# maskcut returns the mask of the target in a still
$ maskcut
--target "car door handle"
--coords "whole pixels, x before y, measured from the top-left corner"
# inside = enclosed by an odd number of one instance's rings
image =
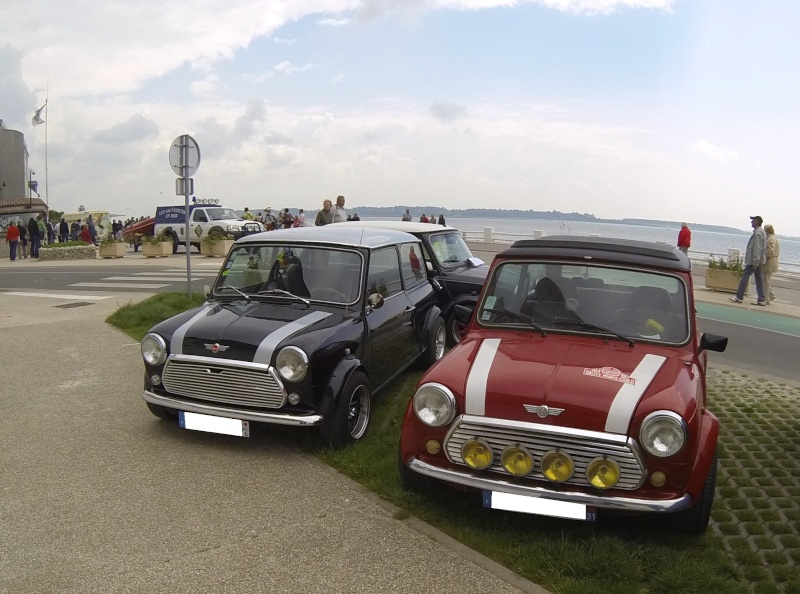
[[[403,325],[408,326],[414,325],[413,324],[413,313],[416,309],[415,306],[409,306],[404,309],[404,314],[409,314],[408,321],[404,321]]]

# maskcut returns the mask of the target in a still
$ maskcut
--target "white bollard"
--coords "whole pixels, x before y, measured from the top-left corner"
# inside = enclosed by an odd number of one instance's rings
[[[493,227],[484,227],[484,242],[487,243],[493,243]]]

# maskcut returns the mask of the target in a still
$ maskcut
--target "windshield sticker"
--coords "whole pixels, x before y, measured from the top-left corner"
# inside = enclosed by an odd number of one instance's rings
[[[496,296],[490,296],[486,298],[484,310],[482,316],[482,320],[490,320],[492,312],[487,310],[493,309],[496,300]]]
[[[602,368],[584,368],[583,375],[588,376],[596,377],[609,380],[632,385],[635,385],[636,380],[629,375],[621,372],[619,369],[612,367],[604,367]]]

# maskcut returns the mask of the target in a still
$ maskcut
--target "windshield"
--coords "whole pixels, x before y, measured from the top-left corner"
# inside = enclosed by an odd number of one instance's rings
[[[451,232],[434,234],[429,237],[429,240],[433,254],[440,264],[446,267],[455,267],[464,264],[468,258],[474,257],[468,247],[459,233],[455,231]]]
[[[214,287],[214,295],[222,297],[237,296],[237,290],[252,298],[258,294],[283,299],[290,299],[294,296],[305,299],[342,304],[354,304],[359,298],[362,274],[362,257],[358,252],[332,248],[285,244],[235,246],[226,261]]]
[[[219,207],[221,208],[207,208],[206,211],[210,220],[236,220],[241,219],[240,215],[232,209]]]
[[[686,342],[689,336],[686,288],[683,280],[676,276],[607,266],[515,261],[499,265],[492,273],[476,319],[483,326],[497,326],[531,329],[531,322],[543,329],[572,333],[597,333],[642,340],[679,344]]]

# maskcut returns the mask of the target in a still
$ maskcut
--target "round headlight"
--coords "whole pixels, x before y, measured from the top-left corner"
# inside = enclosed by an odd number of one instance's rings
[[[297,382],[302,380],[306,376],[308,365],[308,359],[304,351],[295,346],[288,346],[281,350],[278,355],[276,361],[276,366],[279,373],[285,380],[292,382]]]
[[[543,457],[541,463],[541,468],[542,472],[546,478],[554,482],[561,482],[565,481],[571,477],[574,470],[574,462],[570,456],[562,452],[554,451],[549,451]]]
[[[524,448],[518,445],[505,447],[501,455],[501,463],[506,471],[515,476],[524,476],[531,472],[533,468],[534,462],[532,455]]]
[[[493,452],[490,445],[484,441],[479,439],[473,439],[464,443],[461,449],[462,458],[467,465],[472,468],[478,470],[482,470],[489,467],[493,460]]]
[[[686,422],[677,414],[670,411],[657,411],[647,416],[641,426],[640,437],[641,444],[651,455],[664,458],[672,456],[681,451],[685,444],[687,435]]]
[[[163,364],[167,355],[166,344],[163,338],[159,334],[150,333],[145,336],[141,343],[141,349],[142,355],[146,363],[150,365],[157,366]]]
[[[620,469],[618,465],[614,460],[607,458],[596,458],[587,465],[586,474],[587,480],[595,487],[599,489],[607,489],[616,485],[620,477]]]
[[[452,422],[456,412],[456,403],[455,398],[450,390],[441,384],[429,383],[420,387],[415,394],[413,400],[413,408],[418,419],[423,423],[432,427],[442,427]]]

